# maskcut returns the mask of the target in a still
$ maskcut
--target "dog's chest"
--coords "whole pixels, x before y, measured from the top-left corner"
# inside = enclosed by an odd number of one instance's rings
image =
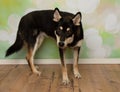
[[[81,47],[83,40],[79,40],[75,46],[73,47]]]
[[[76,42],[77,41],[73,41],[73,43],[69,44],[68,43],[68,47],[73,48],[77,47],[81,47],[83,40],[83,39],[80,40]]]

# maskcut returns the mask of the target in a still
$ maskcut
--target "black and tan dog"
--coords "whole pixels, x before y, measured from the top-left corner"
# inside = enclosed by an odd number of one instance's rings
[[[40,75],[40,73],[35,67],[33,61],[36,50],[39,48],[43,41],[46,36],[53,37],[51,38],[55,39],[59,48],[60,58],[61,59],[62,71],[63,82],[64,84],[68,84],[70,82],[68,77],[66,65],[64,60],[65,56],[64,54],[66,47],[69,47],[73,49],[74,51],[74,58],[73,71],[76,78],[80,78],[81,76],[78,70],[78,63],[79,53],[83,38],[83,30],[81,20],[81,13],[79,12],[74,15],[70,13],[61,11],[60,12],[58,8],[55,8],[55,10],[50,10],[34,11],[30,13],[29,13],[22,17],[20,22],[19,25],[16,40],[14,44],[7,50],[6,55],[7,56],[8,56],[18,51],[25,45],[27,45],[27,50],[28,50],[26,58],[31,68],[32,72],[37,74]]]

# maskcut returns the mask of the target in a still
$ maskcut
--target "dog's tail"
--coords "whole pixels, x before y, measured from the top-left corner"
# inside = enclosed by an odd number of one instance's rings
[[[5,54],[6,57],[20,50],[23,46],[23,41],[19,33],[17,33],[17,35],[15,43],[10,47],[8,49],[6,52],[6,56]]]

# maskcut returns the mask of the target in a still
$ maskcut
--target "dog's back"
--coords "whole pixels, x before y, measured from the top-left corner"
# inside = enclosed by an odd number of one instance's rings
[[[40,11],[35,11],[31,12],[26,15],[22,17],[19,25],[19,30],[23,31],[25,35],[26,32],[28,35],[28,32],[32,32],[27,30],[36,30],[36,28],[38,32],[35,32],[39,34],[40,30],[41,32],[45,32],[47,35],[52,37],[55,38],[55,36],[53,30],[54,32],[57,26],[57,23],[53,21],[53,16],[54,10],[44,10]],[[61,15],[65,17],[71,17],[72,20],[73,14],[65,12],[61,12]],[[34,33],[29,33],[32,34]]]

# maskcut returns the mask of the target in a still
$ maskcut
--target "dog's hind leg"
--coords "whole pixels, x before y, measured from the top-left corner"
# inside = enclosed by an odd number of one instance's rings
[[[63,49],[59,48],[60,57],[61,61],[62,68],[62,72],[63,84],[66,85],[70,83],[67,72],[67,69],[66,64],[64,60],[65,56],[64,54],[65,54]]]
[[[79,55],[80,47],[75,47],[74,50],[74,61],[73,68],[74,76],[77,78],[81,78],[81,76],[79,72],[78,65]]]
[[[31,69],[33,73],[40,75],[40,73],[36,68],[34,64],[33,58],[34,60],[34,53],[35,55],[34,51],[35,53],[35,49],[30,47],[29,49],[28,47],[28,52],[26,58]]]
[[[28,46],[28,52],[26,58],[31,69],[33,73],[40,75],[41,74],[36,68],[34,64],[34,56],[36,51],[42,43],[44,38],[43,36],[39,35],[37,38],[34,46]]]

